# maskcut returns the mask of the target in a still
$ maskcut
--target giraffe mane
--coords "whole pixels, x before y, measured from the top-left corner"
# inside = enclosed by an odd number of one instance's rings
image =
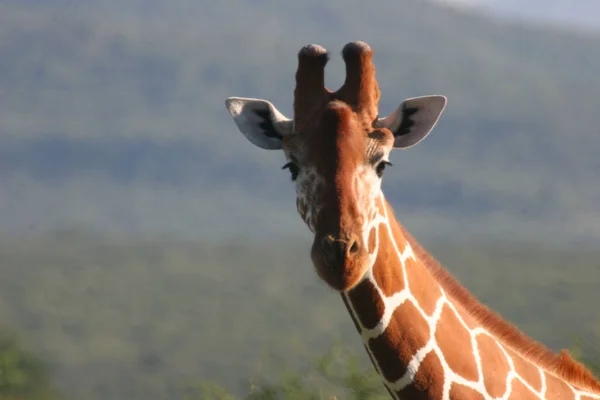
[[[434,278],[453,300],[464,307],[466,311],[478,321],[498,340],[521,356],[535,363],[547,371],[563,379],[569,383],[581,389],[585,389],[600,393],[600,383],[594,375],[582,364],[573,359],[564,348],[558,355],[542,344],[527,336],[512,324],[508,322],[480,302],[457,281],[430,253],[426,251],[404,226],[398,223],[403,234],[411,246],[416,257],[423,262]]]

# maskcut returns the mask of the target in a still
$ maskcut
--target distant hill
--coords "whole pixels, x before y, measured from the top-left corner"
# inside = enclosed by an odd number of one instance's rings
[[[598,36],[526,26],[467,13],[418,0],[380,2],[376,12],[367,12],[361,2],[307,2],[286,4],[270,0],[217,2],[176,0],[171,2],[72,2],[2,1],[0,19],[0,212],[3,232],[32,232],[66,226],[147,234],[183,234],[197,237],[242,235],[259,232],[267,236],[307,234],[294,212],[292,185],[279,169],[283,156],[254,148],[239,134],[223,106],[223,99],[232,95],[268,98],[289,116],[297,50],[306,43],[323,43],[334,55],[327,71],[328,84],[335,88],[343,79],[342,61],[338,55],[344,43],[360,38],[373,45],[382,93],[381,114],[389,113],[404,97],[441,92],[449,97],[449,108],[432,135],[416,148],[393,155],[395,165],[383,184],[401,219],[420,237],[450,234],[535,237],[541,240],[598,240],[600,236],[600,130],[597,119],[600,90]]]
[[[139,240],[123,237],[101,237],[78,230],[52,233],[28,238],[0,238],[0,321],[18,331],[36,354],[45,360],[59,389],[74,400],[184,400],[202,398],[185,396],[185,389],[201,380],[217,381],[238,395],[265,374],[281,371],[283,366],[298,366],[325,352],[331,344],[340,341],[361,356],[361,368],[368,369],[372,367],[340,298],[320,281],[310,263],[308,240],[279,240],[266,244],[246,240],[211,244],[196,241],[160,240]],[[556,350],[574,345],[579,338],[585,358],[594,359],[600,355],[600,310],[593,305],[600,303],[600,276],[597,272],[598,250],[570,250],[560,246],[539,246],[495,241],[489,244],[471,243],[468,250],[444,240],[443,246],[428,242],[434,254],[480,299],[529,334]]]

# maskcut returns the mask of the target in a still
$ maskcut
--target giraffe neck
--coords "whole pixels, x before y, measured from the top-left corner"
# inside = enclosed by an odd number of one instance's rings
[[[557,372],[542,368],[521,352],[500,340],[485,327],[481,319],[469,312],[465,304],[454,300],[449,292],[439,282],[434,272],[425,265],[424,258],[416,255],[408,237],[393,216],[393,211],[381,195],[379,213],[368,235],[369,250],[372,254],[372,265],[361,282],[350,291],[342,293],[342,298],[363,341],[368,354],[391,396],[398,399],[477,399],[508,398],[539,399],[600,399],[600,392],[587,393],[577,388]],[[576,363],[569,358],[565,363],[572,367]]]

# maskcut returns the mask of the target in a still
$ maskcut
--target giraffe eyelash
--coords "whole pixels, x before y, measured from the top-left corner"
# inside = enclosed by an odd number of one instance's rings
[[[390,162],[386,160],[384,160],[377,164],[376,168],[376,172],[377,176],[381,178],[386,167],[386,166],[390,166],[394,165]]]
[[[281,168],[284,169],[289,169],[291,176],[292,181],[295,181],[300,171],[300,170],[297,164],[293,162],[288,162]]]

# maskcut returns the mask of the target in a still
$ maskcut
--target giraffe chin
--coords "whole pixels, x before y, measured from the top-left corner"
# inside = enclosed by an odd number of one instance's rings
[[[316,249],[314,245],[311,253],[311,257],[318,275],[328,286],[337,291],[342,292],[350,290],[360,283],[366,274],[368,269],[368,263],[369,259],[367,254],[360,254],[354,257],[340,261],[326,260],[322,253]]]

